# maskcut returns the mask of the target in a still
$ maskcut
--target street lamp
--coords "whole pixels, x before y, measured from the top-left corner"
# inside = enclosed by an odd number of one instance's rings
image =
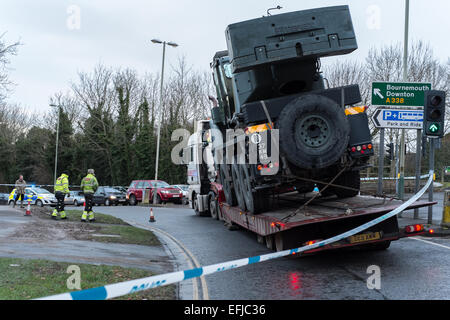
[[[54,178],[54,182],[56,185],[57,171],[57,165],[58,149],[59,131],[60,113],[60,105],[50,104],[51,107],[57,107],[58,109],[58,118],[57,125],[56,140],[55,161]]]
[[[159,157],[160,135],[160,131],[162,119],[163,103],[163,88],[164,70],[165,54],[165,50],[166,44],[172,47],[176,47],[179,45],[173,42],[168,42],[162,41],[158,39],[152,39],[151,42],[155,44],[161,44],[163,45],[162,68],[161,74],[160,95],[160,110],[157,132],[157,148],[156,152],[155,171],[155,180],[158,180],[158,169]],[[153,195],[153,203],[156,203],[157,195],[157,189],[155,188],[156,189]]]

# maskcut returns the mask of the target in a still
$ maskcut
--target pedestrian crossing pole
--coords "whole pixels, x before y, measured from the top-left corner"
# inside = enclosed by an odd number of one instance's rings
[[[430,150],[429,151],[429,171],[433,171],[433,175],[435,175],[434,172],[434,168],[435,142],[436,138],[429,138],[430,143],[429,146]],[[428,201],[431,202],[433,201],[433,192],[434,176],[433,177],[433,183],[430,184],[428,195]],[[434,206],[428,206],[428,219],[427,223],[432,225],[433,207]]]

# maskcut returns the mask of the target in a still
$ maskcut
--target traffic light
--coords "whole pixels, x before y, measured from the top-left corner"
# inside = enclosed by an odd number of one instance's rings
[[[388,159],[392,161],[393,159],[394,161],[394,143],[390,142],[392,143],[387,144],[386,147],[387,147],[386,151]]]
[[[423,127],[424,133],[426,136],[437,137],[443,137],[444,133],[445,106],[445,91],[431,90],[425,92],[424,116]]]

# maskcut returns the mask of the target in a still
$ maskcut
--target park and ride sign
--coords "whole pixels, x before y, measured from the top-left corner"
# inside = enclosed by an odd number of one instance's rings
[[[424,92],[431,89],[431,85],[430,83],[388,82],[372,82],[372,105],[385,106],[387,107],[392,106],[409,108],[410,107],[424,107]]]
[[[372,99],[371,103],[375,106],[379,106],[372,115],[372,120],[375,126],[379,128],[414,129],[422,129],[423,125],[423,110],[426,91],[431,90],[431,83],[391,82],[373,82],[371,95]]]

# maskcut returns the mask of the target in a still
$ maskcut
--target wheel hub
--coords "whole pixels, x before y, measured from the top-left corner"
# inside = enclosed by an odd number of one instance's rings
[[[296,139],[309,147],[317,148],[322,146],[326,144],[331,134],[330,127],[326,119],[318,115],[312,115],[298,120],[296,124]]]

